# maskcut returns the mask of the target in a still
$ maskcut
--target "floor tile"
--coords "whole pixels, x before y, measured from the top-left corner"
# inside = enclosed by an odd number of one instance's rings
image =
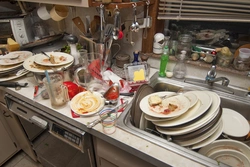
[[[23,152],[21,151],[19,152],[5,163],[4,162],[3,167],[13,167],[27,155]]]

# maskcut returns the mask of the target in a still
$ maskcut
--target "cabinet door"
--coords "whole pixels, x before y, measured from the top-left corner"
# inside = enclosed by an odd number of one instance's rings
[[[11,158],[11,156],[15,154],[17,150],[17,147],[16,146],[9,135],[9,134],[5,128],[2,122],[0,120],[0,136],[1,134],[0,141],[0,166],[6,161],[10,158]]]
[[[155,166],[123,150],[100,139],[95,137],[94,139],[94,143],[95,151],[96,155],[97,167],[140,167],[138,166],[145,167],[155,167]]]

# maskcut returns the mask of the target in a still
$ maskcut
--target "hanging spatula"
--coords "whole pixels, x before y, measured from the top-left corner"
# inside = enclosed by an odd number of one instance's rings
[[[76,26],[80,31],[81,32],[86,36],[86,33],[85,26],[81,18],[80,17],[76,17],[72,19],[72,20]]]

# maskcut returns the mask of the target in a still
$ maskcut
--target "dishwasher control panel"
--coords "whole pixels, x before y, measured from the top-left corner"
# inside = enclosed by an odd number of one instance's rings
[[[81,143],[81,137],[76,135],[62,127],[61,127],[58,125],[53,123],[52,128],[51,126],[51,130],[54,134],[58,135],[63,138],[72,143],[74,143],[74,144],[79,146]]]

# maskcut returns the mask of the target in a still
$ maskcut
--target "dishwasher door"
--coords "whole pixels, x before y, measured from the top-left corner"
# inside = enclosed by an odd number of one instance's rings
[[[21,121],[20,121],[25,131],[28,132],[30,128],[36,129],[36,132],[29,136],[33,136],[34,137],[29,137],[33,147],[34,151],[36,152],[38,161],[45,167],[84,167],[82,166],[91,167],[96,167],[93,145],[91,135],[58,118],[48,114],[40,109],[10,95],[6,95],[6,97],[10,111],[14,113]]]

